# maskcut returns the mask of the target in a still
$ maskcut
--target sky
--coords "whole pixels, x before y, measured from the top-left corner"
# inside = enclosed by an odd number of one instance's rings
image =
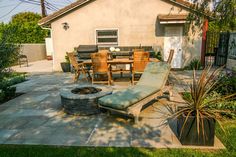
[[[39,13],[41,13],[41,9],[39,3],[40,0],[0,0],[0,22],[8,23],[11,19],[12,16],[20,12],[24,12],[29,11]],[[77,0],[46,0],[46,2],[50,3],[50,8],[52,9],[47,9],[47,13],[50,14],[61,8],[70,4]],[[32,3],[34,4],[29,4]]]

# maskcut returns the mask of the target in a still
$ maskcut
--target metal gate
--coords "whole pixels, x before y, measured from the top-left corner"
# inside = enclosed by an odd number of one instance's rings
[[[220,33],[219,44],[218,48],[216,50],[215,61],[215,65],[218,66],[222,66],[226,64],[227,62],[228,52],[228,48],[230,33],[228,32],[223,32],[225,33]]]
[[[219,42],[220,33],[218,32],[212,32],[208,31],[206,35],[205,56],[205,65],[214,64],[215,64],[215,60],[216,52]]]
[[[209,32],[208,30],[207,34],[205,52],[205,65],[213,64],[217,66],[222,66],[226,64],[227,62],[228,52],[230,33],[228,32],[221,32],[223,33],[215,32]]]

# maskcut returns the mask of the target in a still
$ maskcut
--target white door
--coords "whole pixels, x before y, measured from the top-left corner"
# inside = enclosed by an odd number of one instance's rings
[[[172,62],[172,68],[181,68],[182,66],[182,41],[183,27],[165,27],[165,31],[164,46],[164,60],[167,61],[169,54],[170,50],[173,49],[174,49],[174,56]]]

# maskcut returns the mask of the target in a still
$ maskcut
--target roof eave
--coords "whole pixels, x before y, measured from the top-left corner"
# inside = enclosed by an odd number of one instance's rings
[[[70,8],[64,12],[62,12],[59,14],[55,16],[52,16],[56,14],[55,13],[51,14],[52,15],[46,16],[47,17],[41,19],[38,23],[38,25],[43,26],[41,27],[50,26],[53,21],[62,16],[72,11],[77,8],[82,6],[88,3],[89,2],[94,1],[92,0],[87,0],[82,3],[74,6]],[[45,20],[45,23],[44,20],[45,19],[47,19],[48,17],[48,20]],[[41,21],[43,22],[40,22]]]
[[[79,4],[74,6],[63,12],[63,10],[61,13],[57,14],[60,10],[59,11],[52,14],[46,17],[41,19],[38,23],[39,25],[43,27],[47,27],[49,28],[51,27],[51,23],[57,19],[58,18],[68,13],[69,13],[79,7],[81,7],[86,4],[90,2],[94,1],[96,0],[85,0],[84,2],[80,3]],[[196,12],[196,10],[192,8],[191,7],[192,4],[188,2],[182,3],[177,0],[161,0],[163,1],[171,3],[179,6],[180,7],[181,7],[192,12]],[[79,3],[77,2],[79,1],[75,2],[73,3]],[[206,17],[210,17],[209,15]],[[207,16],[204,14],[203,14],[203,15]]]

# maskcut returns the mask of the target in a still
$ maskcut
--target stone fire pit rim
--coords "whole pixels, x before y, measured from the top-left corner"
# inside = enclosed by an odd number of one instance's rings
[[[62,98],[63,97],[69,99],[75,100],[76,99],[93,99],[99,97],[101,97],[105,95],[112,94],[112,90],[113,91],[111,87],[102,85],[91,85],[88,84],[84,85],[72,85],[64,87],[60,90],[60,94]],[[73,92],[70,91],[76,88],[82,88],[85,87],[90,87],[99,88],[103,90],[97,93],[91,94],[89,94],[83,95],[71,93]]]

